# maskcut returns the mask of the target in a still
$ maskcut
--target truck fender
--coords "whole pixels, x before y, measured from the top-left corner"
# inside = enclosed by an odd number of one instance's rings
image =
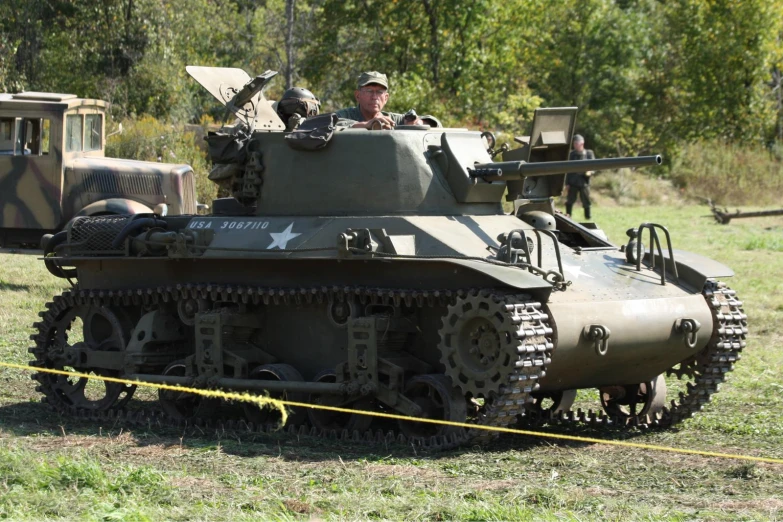
[[[129,199],[121,198],[112,198],[94,202],[81,209],[74,217],[89,216],[99,214],[119,214],[117,215],[129,214],[152,213],[153,209],[141,203]]]

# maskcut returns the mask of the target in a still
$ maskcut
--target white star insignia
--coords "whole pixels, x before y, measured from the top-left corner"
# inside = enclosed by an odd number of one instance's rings
[[[286,249],[288,241],[302,234],[300,233],[292,233],[293,221],[283,232],[277,233],[269,233],[272,237],[273,241],[267,248],[268,249],[278,248],[282,249]]]
[[[569,273],[574,279],[578,279],[580,275],[590,278],[595,278],[587,273],[581,271],[581,266],[570,266],[564,264],[563,268],[565,272]]]

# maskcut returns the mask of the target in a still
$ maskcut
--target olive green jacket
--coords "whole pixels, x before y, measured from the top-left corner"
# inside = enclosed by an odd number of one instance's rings
[[[344,108],[336,111],[338,118],[343,119],[347,119],[359,122],[362,122],[366,121],[359,107]],[[404,125],[403,121],[404,115],[396,113],[382,111],[382,114],[392,119],[396,125]]]

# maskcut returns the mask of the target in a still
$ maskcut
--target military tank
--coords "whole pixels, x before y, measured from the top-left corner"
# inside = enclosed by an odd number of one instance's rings
[[[719,280],[734,275],[731,269],[714,260],[676,249],[665,226],[645,222],[629,229],[627,243],[615,246],[593,224],[582,224],[555,210],[553,200],[562,191],[565,172],[659,165],[660,156],[567,161],[577,108],[537,109],[531,131],[514,150],[495,148],[493,136],[463,129],[399,126],[393,130],[370,131],[337,125],[335,115],[323,115],[289,133],[261,92],[273,71],[252,79],[240,69],[188,67],[188,71],[241,121],[207,140],[232,197],[214,200],[211,215],[175,216],[148,215],[80,217],[49,241],[46,263],[54,275],[70,279],[73,288],[51,299],[35,327],[32,365],[149,382],[264,393],[292,400],[488,426],[514,426],[545,422],[597,423],[619,427],[671,426],[691,416],[706,403],[741,355],[748,323],[737,295]],[[393,427],[369,416],[309,409],[293,412],[289,422],[293,431],[355,439],[392,438],[440,447],[489,442],[491,431],[405,421]],[[78,380],[38,371],[34,376],[46,404],[76,416],[116,416],[133,405],[134,386]],[[206,418],[257,427],[272,423],[271,413],[252,407],[240,408],[182,393],[162,391],[157,399],[161,418],[196,421]],[[594,408],[571,411],[578,390],[597,390]],[[503,199],[513,203],[513,212],[504,212]]]

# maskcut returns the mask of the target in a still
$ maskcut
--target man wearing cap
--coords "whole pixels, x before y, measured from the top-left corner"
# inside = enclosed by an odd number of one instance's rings
[[[381,111],[389,99],[388,86],[388,80],[386,75],[376,71],[369,71],[361,74],[354,94],[358,104],[356,107],[345,108],[335,112],[339,118],[356,121],[352,128],[381,129],[391,129],[395,126],[404,124],[404,115],[395,113]],[[421,123],[419,119],[411,123]]]
[[[567,194],[566,205],[566,213],[570,218],[578,194],[585,212],[585,218],[589,220],[591,218],[590,207],[591,206],[589,185],[592,171],[587,172],[567,173],[565,182]],[[569,156],[569,160],[578,160],[595,159],[594,151],[584,148],[584,137],[578,134],[574,134],[572,142],[572,150]]]

